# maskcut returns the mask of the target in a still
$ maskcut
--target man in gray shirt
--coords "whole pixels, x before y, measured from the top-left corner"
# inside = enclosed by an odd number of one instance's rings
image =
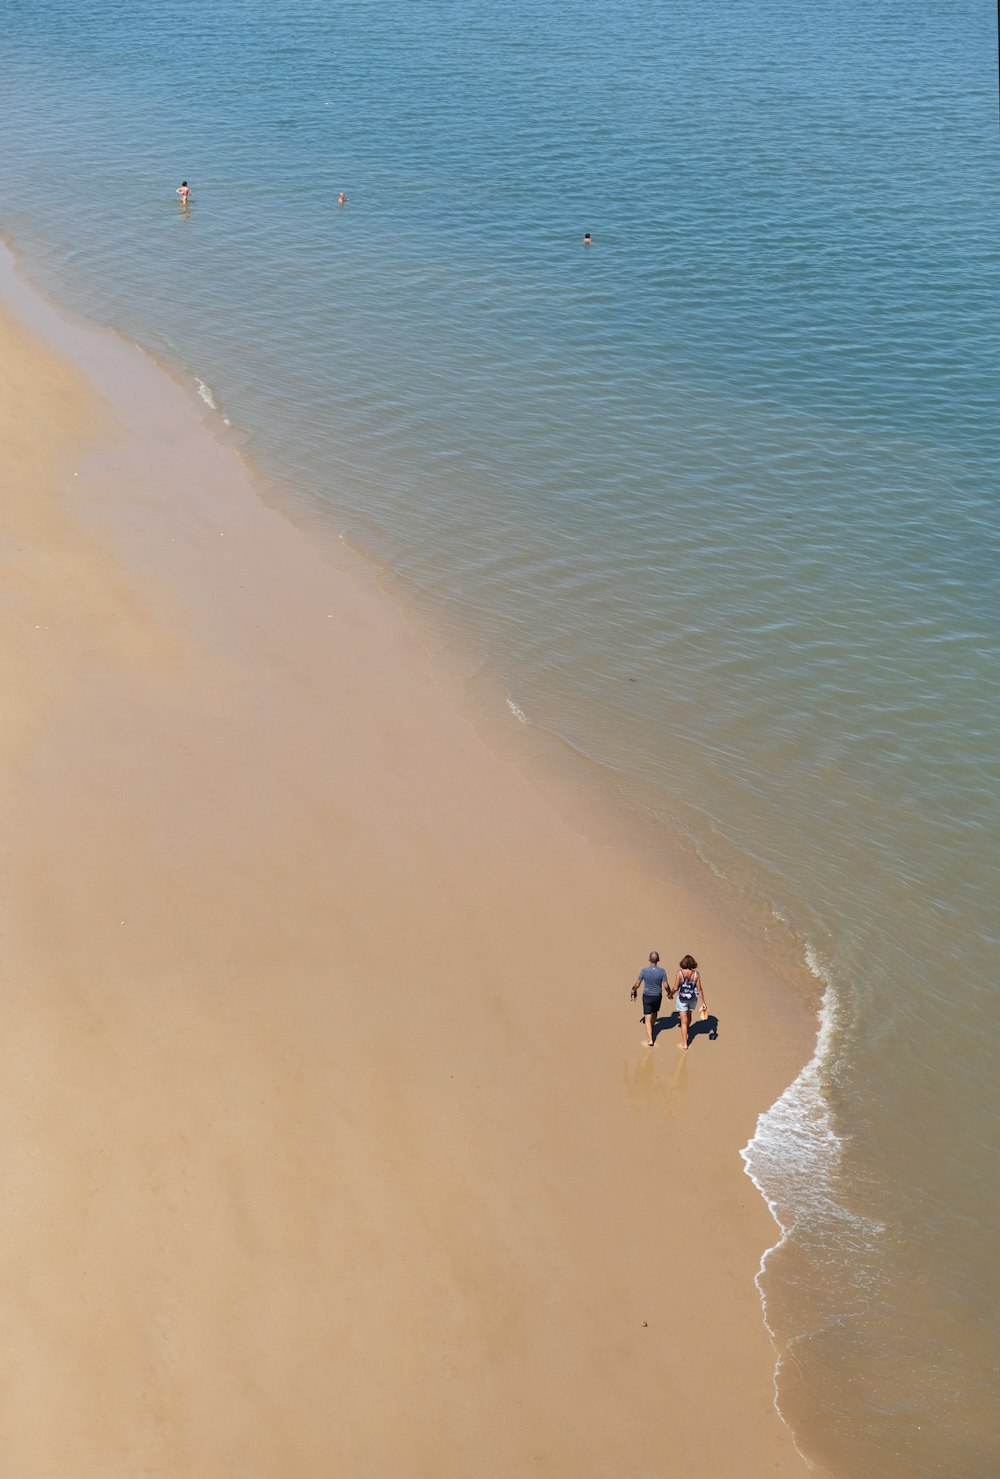
[[[638,977],[632,988],[631,997],[635,999],[641,986],[647,1046],[653,1046],[657,1016],[661,1005],[663,986],[667,979],[666,972],[659,967],[659,953],[653,950],[649,956],[649,965],[640,970]]]

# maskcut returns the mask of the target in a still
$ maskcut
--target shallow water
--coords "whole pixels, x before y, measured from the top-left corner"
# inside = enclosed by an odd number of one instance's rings
[[[677,4],[457,5],[165,0],[159,7],[49,0],[7,6],[2,227],[46,286],[185,368],[305,517],[346,532],[462,649],[472,689],[562,737],[590,761],[594,783],[656,821],[674,861],[722,874],[745,917],[795,947],[827,991],[818,1058],[761,1123],[747,1163],[788,1232],[760,1280],[782,1361],[778,1398],[804,1450],[838,1474],[984,1476],[996,1470],[1000,1336],[994,1247],[1000,1114],[989,1048],[998,968],[992,882],[998,845],[998,302],[996,17],[977,4]],[[172,192],[184,177],[195,191],[187,214]]]

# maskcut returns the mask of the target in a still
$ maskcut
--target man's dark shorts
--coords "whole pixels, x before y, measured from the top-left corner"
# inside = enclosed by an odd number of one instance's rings
[[[650,995],[643,993],[642,999],[644,1015],[649,1015],[655,1012],[659,1012],[662,1001],[662,994]]]

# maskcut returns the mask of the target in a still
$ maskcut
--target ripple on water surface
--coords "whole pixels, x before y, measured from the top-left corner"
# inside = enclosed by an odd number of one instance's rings
[[[306,516],[347,529],[437,622],[462,635],[517,721],[551,728],[591,761],[604,783],[685,836],[684,846],[766,916],[781,915],[825,984],[823,1028],[814,1064],[762,1122],[749,1162],[787,1232],[761,1278],[783,1362],[778,1394],[804,1445],[841,1474],[984,1476],[998,1336],[983,1229],[994,1221],[998,1116],[987,1035],[998,973],[991,889],[998,840],[997,713],[997,206],[994,18],[973,2],[809,7],[771,0],[716,7],[574,0],[566,7],[305,0],[167,0],[156,8],[53,0],[6,16],[4,223],[44,281],[188,370]],[[186,216],[172,195],[182,174],[195,186]]]

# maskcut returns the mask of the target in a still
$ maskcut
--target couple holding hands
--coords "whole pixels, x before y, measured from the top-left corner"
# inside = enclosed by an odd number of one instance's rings
[[[642,988],[643,1018],[647,1036],[647,1045],[652,1047],[657,1017],[662,1001],[662,990],[665,984],[669,1001],[675,999],[679,1015],[683,1050],[687,1050],[692,1012],[700,999],[700,1014],[703,1021],[709,1015],[696,960],[689,954],[681,959],[673,987],[667,983],[667,974],[659,965],[659,953],[653,950],[649,957],[649,965],[640,970],[638,977],[630,992],[633,1001]]]

